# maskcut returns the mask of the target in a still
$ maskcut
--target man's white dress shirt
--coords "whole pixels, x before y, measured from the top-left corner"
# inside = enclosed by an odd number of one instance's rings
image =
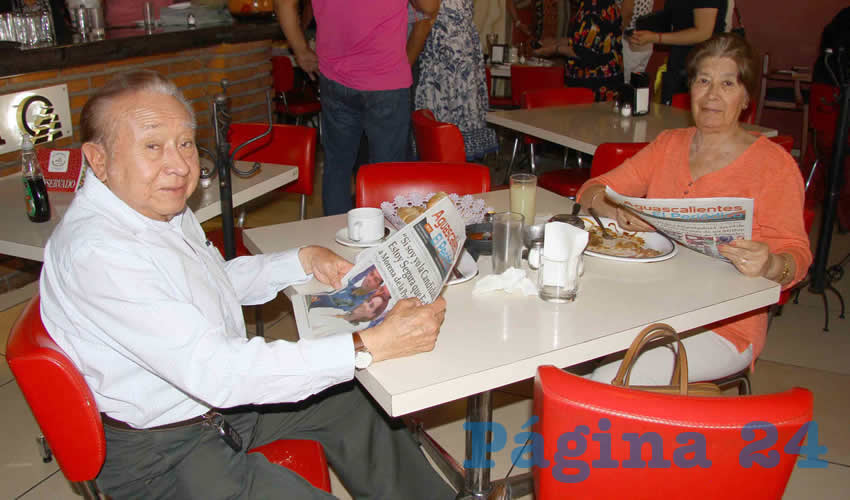
[[[99,410],[139,428],[158,426],[199,416],[212,407],[225,408],[241,405],[298,401],[353,377],[353,341],[348,334],[312,340],[266,342],[262,337],[248,340],[241,306],[265,303],[290,284],[306,280],[295,249],[281,253],[242,257],[225,262],[214,246],[208,244],[200,224],[189,208],[168,222],[152,220],[133,210],[91,174],[46,245],[40,286],[42,318],[49,333],[82,372],[95,397]]]

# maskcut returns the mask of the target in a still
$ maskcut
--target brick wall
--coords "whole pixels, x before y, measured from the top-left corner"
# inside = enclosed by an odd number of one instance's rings
[[[210,104],[212,97],[222,91],[219,82],[223,79],[229,80],[228,95],[231,99],[231,110],[235,122],[266,121],[265,90],[271,88],[271,48],[274,42],[270,40],[237,44],[227,44],[160,55],[27,74],[0,79],[0,95],[19,91],[66,83],[68,88],[74,136],[50,143],[48,147],[79,147],[79,116],[82,108],[90,95],[118,72],[141,68],[154,70],[174,81],[192,104],[197,115],[199,144],[210,148],[213,144],[213,134],[210,122]],[[19,151],[0,155],[0,175],[7,175],[19,169]]]

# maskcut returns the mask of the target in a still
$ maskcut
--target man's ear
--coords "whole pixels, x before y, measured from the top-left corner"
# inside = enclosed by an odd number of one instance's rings
[[[86,142],[81,147],[82,152],[96,177],[102,182],[107,183],[107,171],[106,164],[107,154],[103,146],[99,144],[90,142]]]

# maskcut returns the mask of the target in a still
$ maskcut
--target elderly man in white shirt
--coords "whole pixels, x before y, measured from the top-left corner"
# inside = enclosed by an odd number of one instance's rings
[[[97,480],[100,487],[114,498],[333,498],[288,470],[269,463],[261,454],[245,454],[246,450],[283,437],[320,440],[332,465],[355,498],[451,498],[453,492],[429,465],[405,428],[385,418],[352,382],[356,352],[369,354],[376,361],[432,350],[444,317],[445,301],[424,305],[413,299],[400,301],[380,326],[359,332],[291,342],[247,338],[241,306],[266,302],[287,286],[311,277],[336,287],[352,264],[325,248],[309,246],[280,253],[237,258],[227,263],[208,241],[186,201],[198,183],[199,167],[193,110],[172,83],[150,70],[119,75],[88,100],[81,115],[83,151],[92,171],[47,245],[41,282],[42,318],[51,336],[75,362],[92,390],[104,420],[107,443],[106,462]],[[241,435],[242,447],[227,442],[204,420],[218,412]]]

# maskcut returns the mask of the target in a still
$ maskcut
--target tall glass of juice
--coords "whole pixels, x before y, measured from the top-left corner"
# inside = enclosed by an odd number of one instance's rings
[[[525,173],[511,174],[510,181],[510,198],[511,212],[523,214],[526,225],[534,225],[537,176]]]

